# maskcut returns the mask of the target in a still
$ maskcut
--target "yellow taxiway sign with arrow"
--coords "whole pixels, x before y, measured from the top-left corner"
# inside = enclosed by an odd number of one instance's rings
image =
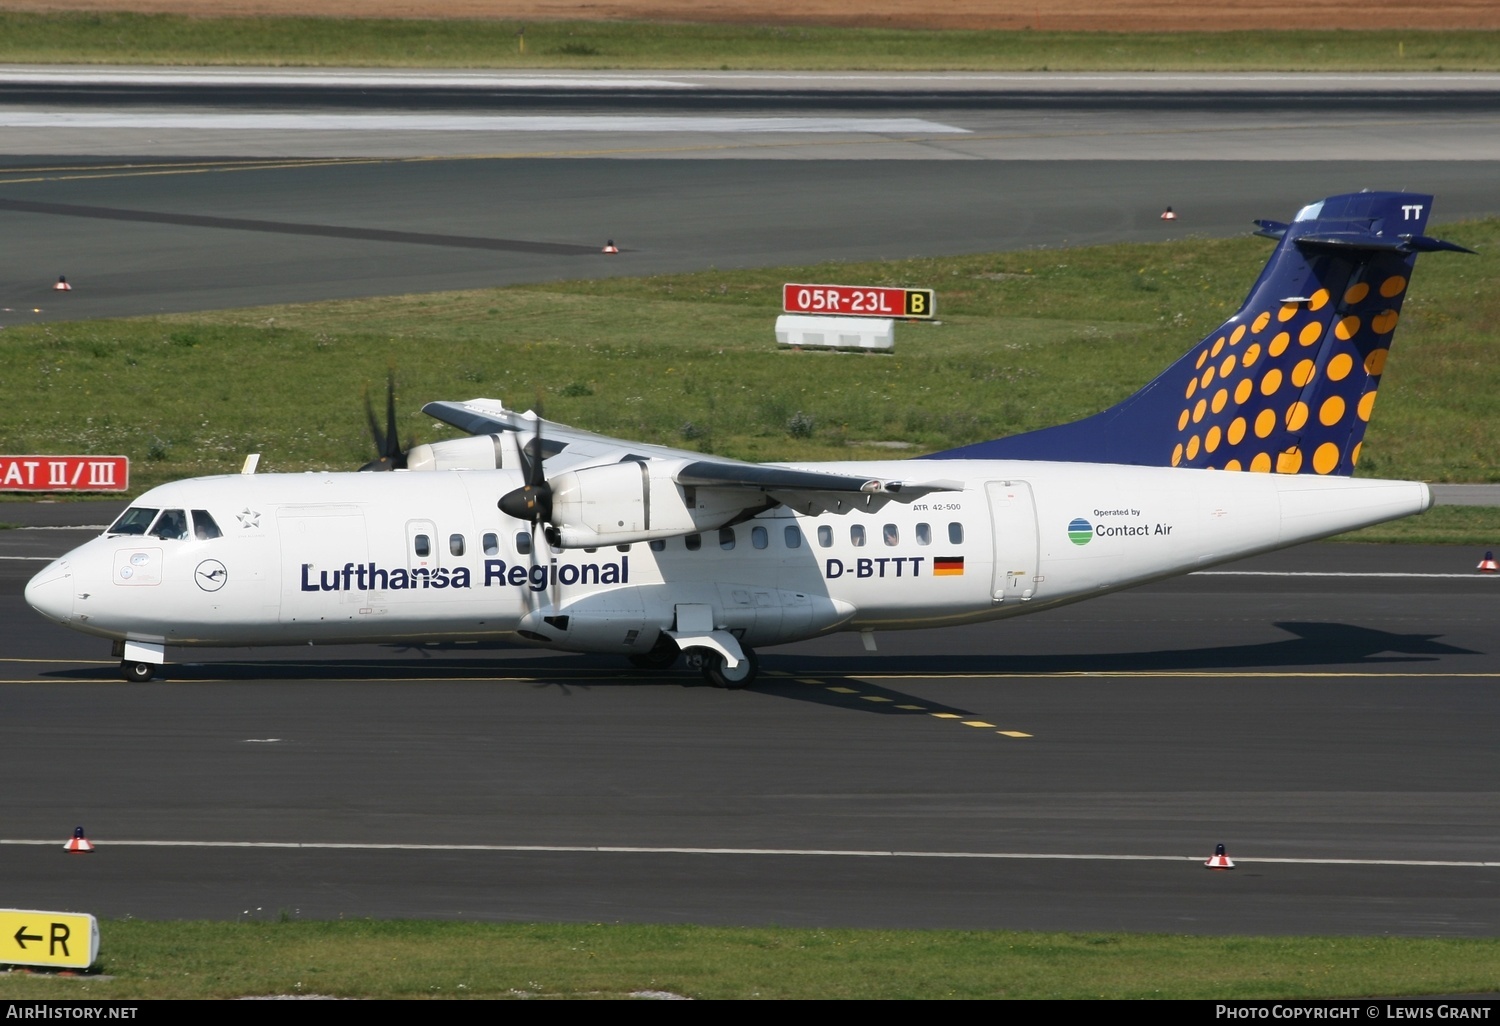
[[[99,945],[99,932],[94,915],[32,910],[0,909],[0,964],[38,966],[75,969],[86,969],[96,961]]]

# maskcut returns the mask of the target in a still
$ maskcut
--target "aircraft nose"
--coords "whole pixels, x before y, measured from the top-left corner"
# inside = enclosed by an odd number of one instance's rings
[[[74,610],[74,591],[72,575],[66,560],[59,560],[50,564],[30,580],[25,589],[25,600],[32,608],[45,617],[59,623],[66,623],[72,619]]]

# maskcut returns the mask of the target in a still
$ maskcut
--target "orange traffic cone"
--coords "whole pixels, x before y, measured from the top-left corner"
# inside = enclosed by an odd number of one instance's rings
[[[1173,220],[1177,219],[1177,215],[1169,205],[1160,216],[1160,220]]]
[[[1487,573],[1493,573],[1500,572],[1500,565],[1497,564],[1493,551],[1486,551],[1485,555],[1479,563],[1477,567],[1478,572]]]
[[[1215,870],[1229,870],[1235,868],[1233,861],[1227,856],[1224,844],[1216,844],[1215,853],[1203,864],[1208,868]]]
[[[601,252],[605,254],[618,254],[619,250],[613,239],[609,239]]]
[[[86,837],[83,826],[77,826],[74,831],[73,837],[65,844],[65,850],[72,853],[90,853],[94,851],[94,847]]]
[[[67,281],[65,277],[60,275],[57,282],[53,287],[53,291],[71,291],[73,287]]]

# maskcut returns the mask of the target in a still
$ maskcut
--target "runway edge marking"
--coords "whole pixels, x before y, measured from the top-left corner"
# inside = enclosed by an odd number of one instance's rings
[[[1075,853],[965,852],[874,850],[667,847],[588,845],[520,845],[235,841],[146,840],[106,840],[105,847],[365,851],[512,853],[572,853],[678,855],[942,859],[1126,862],[1202,862],[1202,855],[1148,855]],[[1500,868],[1500,861],[1366,859],[1340,858],[1236,857],[1237,864],[1265,864],[1437,868]],[[0,839],[0,846],[56,846],[56,840]]]

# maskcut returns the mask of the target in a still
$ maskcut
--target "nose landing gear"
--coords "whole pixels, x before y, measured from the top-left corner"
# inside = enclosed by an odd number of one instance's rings
[[[164,644],[155,642],[146,642],[127,639],[114,641],[111,654],[122,659],[120,666],[120,674],[125,681],[133,683],[143,683],[149,681],[159,672],[164,661]]]
[[[157,671],[157,665],[147,662],[125,660],[120,665],[120,674],[125,681],[135,683],[142,683],[150,681]]]

